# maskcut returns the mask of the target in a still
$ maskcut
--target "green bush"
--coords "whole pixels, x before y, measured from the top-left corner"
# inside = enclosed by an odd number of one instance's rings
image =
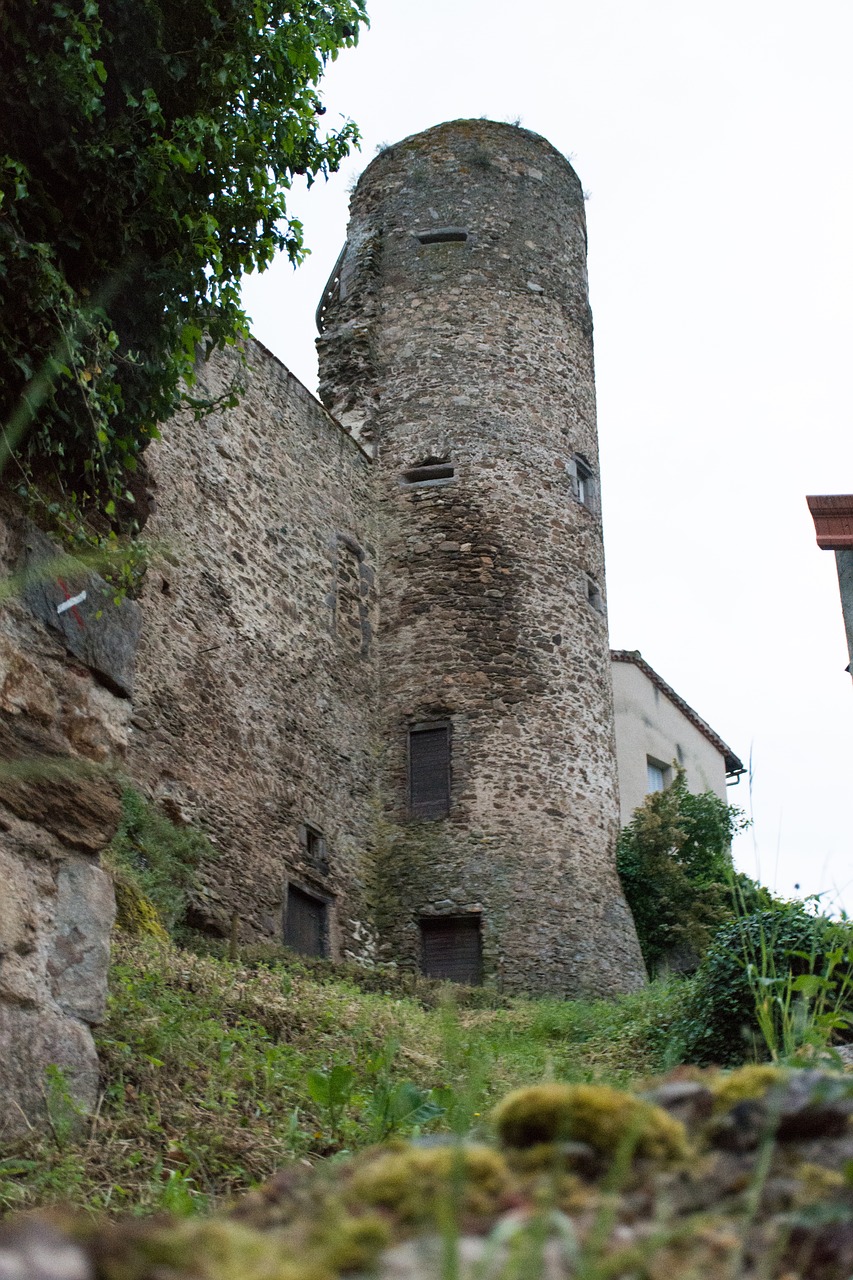
[[[694,1063],[728,1065],[754,1058],[776,1057],[778,1045],[791,1045],[790,1027],[799,1016],[798,1043],[808,1043],[811,1031],[824,1032],[827,1041],[835,1028],[831,1024],[836,997],[845,999],[851,982],[850,955],[853,939],[850,926],[813,913],[803,903],[786,903],[726,923],[717,932],[697,972],[678,1032],[683,1040],[683,1059]],[[830,996],[810,1005],[808,995]],[[814,1024],[817,1017],[824,1018],[823,1027]]]
[[[692,794],[688,789],[684,770],[674,763],[675,779],[666,790],[649,794],[620,835],[617,847],[617,869],[635,922],[643,956],[650,975],[672,965],[682,969],[694,968],[706,951],[716,929],[734,914],[736,897],[764,895],[755,905],[771,906],[771,895],[733,871],[730,850],[732,836],[749,825],[741,812],[711,792]]]
[[[185,914],[189,895],[197,885],[197,871],[201,862],[217,856],[215,848],[203,833],[191,827],[178,827],[153,805],[132,789],[126,789],[122,797],[122,818],[115,836],[104,856],[104,864],[124,886],[152,904],[164,928],[173,936]]]

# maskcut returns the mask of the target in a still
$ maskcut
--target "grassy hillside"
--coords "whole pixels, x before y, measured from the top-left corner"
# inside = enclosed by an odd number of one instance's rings
[[[50,1135],[23,1144],[0,1159],[0,1203],[6,1211],[63,1200],[91,1209],[145,1213],[164,1208],[183,1213],[210,1206],[293,1161],[329,1161],[395,1133],[485,1130],[491,1105],[516,1085],[550,1079],[624,1084],[672,1066],[667,1047],[683,987],[657,984],[618,1003],[494,998],[482,990],[469,992],[396,974],[307,965],[268,950],[243,957],[241,962],[197,954],[149,939],[128,941],[119,934],[115,944],[107,1020],[97,1035],[103,1069],[102,1098],[94,1118],[77,1117],[60,1075],[49,1081]]]

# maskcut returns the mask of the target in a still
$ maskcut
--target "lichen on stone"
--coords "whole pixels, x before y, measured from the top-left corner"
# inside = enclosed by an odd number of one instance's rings
[[[663,1110],[632,1095],[603,1085],[571,1085],[554,1083],[535,1086],[511,1092],[493,1112],[493,1120],[502,1143],[510,1148],[525,1149],[545,1143],[584,1142],[602,1154],[613,1155],[626,1148],[638,1155],[664,1161],[687,1157],[689,1150],[684,1126]]]
[[[844,1175],[840,1172],[809,1161],[803,1161],[796,1171],[800,1189],[799,1204],[804,1205],[818,1204],[832,1197],[847,1185]]]

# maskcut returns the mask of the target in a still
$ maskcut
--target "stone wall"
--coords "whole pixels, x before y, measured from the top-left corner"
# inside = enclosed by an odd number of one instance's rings
[[[361,900],[365,854],[375,807],[374,674],[377,614],[375,522],[370,459],[297,380],[258,343],[250,343],[245,374],[235,361],[218,360],[201,370],[201,390],[216,396],[239,374],[248,384],[238,407],[216,412],[199,423],[177,419],[147,454],[154,504],[145,532],[157,551],[140,602],[143,618],[129,763],[132,776],[175,820],[195,822],[212,837],[222,856],[205,868],[206,895],[195,906],[194,923],[225,934],[236,911],[241,937],[282,938],[282,915],[288,883],[328,903],[329,952],[370,956],[371,942]]]
[[[52,548],[7,505],[0,524],[0,564],[31,574],[0,615],[0,870],[8,887],[0,904],[0,1038],[13,1046],[0,1079],[16,1118],[43,1107],[46,1064],[59,1064],[84,1105],[96,1097],[97,1067],[88,1026],[102,1015],[113,892],[96,861],[118,823],[121,779],[128,777],[176,822],[200,826],[218,848],[192,906],[190,923],[215,934],[282,940],[298,904],[316,945],[334,957],[420,966],[422,932],[438,919],[459,917],[479,930],[484,978],[508,990],[611,993],[643,982],[642,960],[613,864],[618,815],[582,192],[570,165],[543,139],[510,126],[474,121],[441,126],[391,148],[370,165],[355,192],[348,245],[322,306],[321,390],[332,415],[259,344],[200,368],[198,392],[217,400],[236,378],[246,382],[238,407],[171,421],[146,454],[151,496],[145,537],[154,554],[140,599],[116,607],[102,582],[76,564],[51,564]],[[410,813],[408,742],[414,727],[446,725],[450,744],[449,812],[427,821]],[[440,466],[434,479],[408,474],[421,465]]]
[[[59,1066],[70,1095],[85,1109],[97,1098],[98,1064],[89,1027],[103,1016],[114,900],[110,877],[98,867],[98,855],[112,837],[120,815],[119,785],[105,768],[122,762],[126,748],[131,704],[120,686],[130,678],[130,662],[138,621],[136,607],[128,602],[118,610],[108,604],[103,582],[76,566],[56,563],[54,549],[8,502],[0,503],[0,563],[6,596],[0,609],[0,1028],[0,1095],[3,1099],[0,1134],[8,1140],[43,1115],[51,1089],[47,1067]],[[86,600],[58,613],[67,596],[86,590]],[[80,660],[75,651],[87,651],[95,669]]]
[[[577,175],[548,142],[526,131],[482,121],[460,121],[430,130],[386,150],[367,168],[353,196],[348,246],[322,315],[321,394],[376,451],[383,542],[380,686],[385,811],[375,881],[380,931],[389,956],[417,965],[421,922],[437,915],[480,917],[485,975],[507,989],[577,993],[623,990],[643,982],[643,965],[613,862],[618,812],[598,484],[597,442],[583,199]],[[448,723],[452,734],[450,814],[441,820],[413,822],[407,808],[407,739],[410,726]],[[410,469],[445,463],[453,475],[412,484]]]

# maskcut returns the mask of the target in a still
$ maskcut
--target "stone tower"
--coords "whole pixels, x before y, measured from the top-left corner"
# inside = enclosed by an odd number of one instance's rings
[[[379,503],[378,740],[384,744],[370,897],[384,954],[435,974],[493,981],[504,990],[612,993],[637,987],[645,977],[636,937],[613,863],[618,811],[599,493],[591,318],[587,292],[585,216],[581,184],[568,162],[543,138],[513,126],[472,119],[444,124],[388,148],[369,165],[354,192],[347,243],[318,310],[322,398],[329,409],[375,454]]]

